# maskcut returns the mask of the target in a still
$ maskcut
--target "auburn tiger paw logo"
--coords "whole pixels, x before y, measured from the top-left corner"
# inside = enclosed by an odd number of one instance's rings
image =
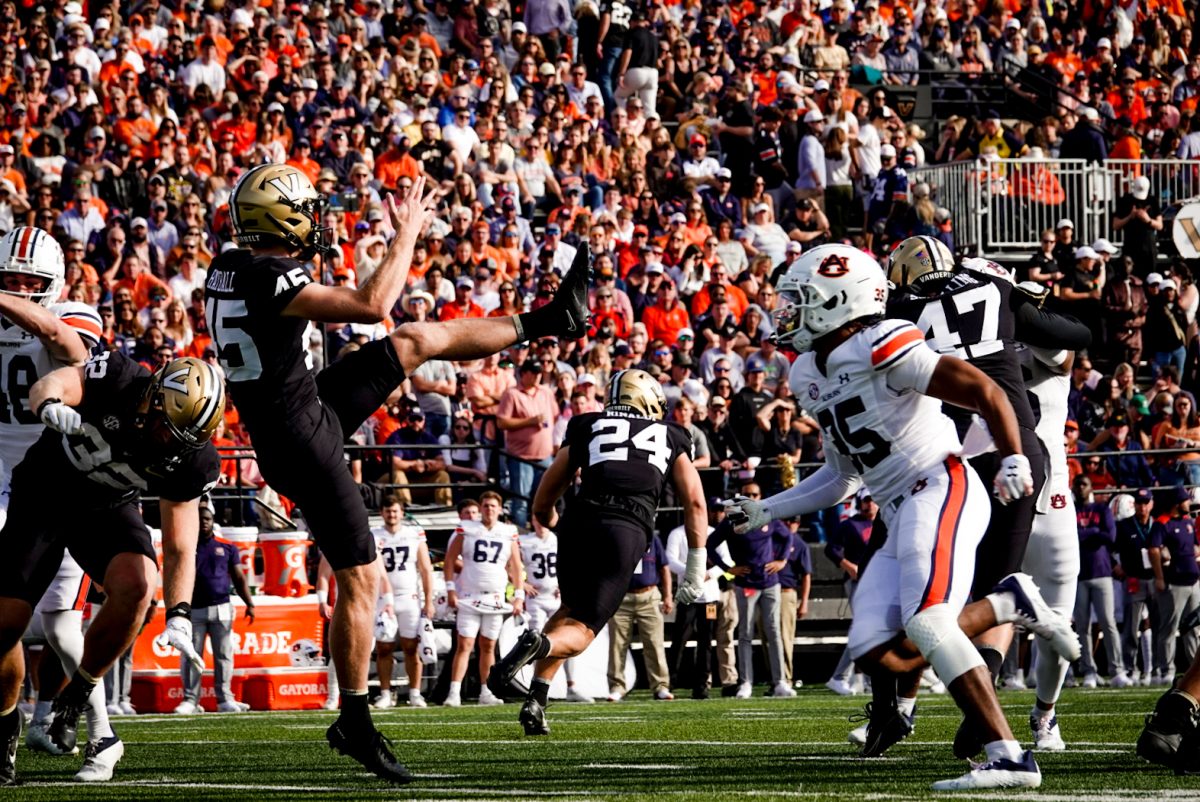
[[[1066,495],[1059,493],[1061,494],[1053,494],[1051,500],[1051,507],[1054,509],[1062,509],[1066,507]]]
[[[849,265],[846,256],[839,254],[831,254],[823,260],[817,271],[818,274],[826,277],[835,278],[845,276],[849,271]]]

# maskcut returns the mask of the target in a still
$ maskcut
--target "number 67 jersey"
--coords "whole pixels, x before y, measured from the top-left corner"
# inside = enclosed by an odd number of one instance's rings
[[[664,422],[607,408],[603,412],[581,414],[570,419],[563,445],[569,447],[570,468],[581,470],[581,482],[577,496],[569,501],[568,511],[580,503],[593,507],[585,512],[631,520],[644,526],[648,535],[652,532],[660,496],[676,459],[682,454],[691,455],[691,434],[674,422]]]
[[[832,350],[823,366],[812,351],[799,356],[790,370],[789,385],[796,398],[818,420],[823,433],[826,464],[840,473],[859,476],[882,506],[910,490],[923,473],[962,450],[953,422],[941,411],[942,402],[923,394],[941,357],[926,345],[924,333],[908,321],[886,319],[855,334]]]

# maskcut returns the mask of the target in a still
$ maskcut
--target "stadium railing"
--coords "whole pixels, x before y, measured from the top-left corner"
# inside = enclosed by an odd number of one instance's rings
[[[1058,221],[1066,217],[1075,223],[1075,242],[1085,245],[1103,237],[1120,247],[1123,233],[1113,230],[1112,219],[1117,202],[1130,191],[1133,180],[1142,175],[1150,179],[1150,196],[1160,203],[1169,221],[1180,205],[1200,197],[1200,162],[1174,159],[1116,160],[1094,163],[1076,159],[1014,159],[982,158],[932,165],[910,171],[910,182],[928,182],[938,205],[950,210],[958,244],[974,254],[1002,260],[1027,257],[1038,249],[1041,231],[1055,228]],[[1171,241],[1171,225],[1167,224],[1159,235],[1166,243]],[[1163,247],[1159,255],[1173,253],[1173,247]]]

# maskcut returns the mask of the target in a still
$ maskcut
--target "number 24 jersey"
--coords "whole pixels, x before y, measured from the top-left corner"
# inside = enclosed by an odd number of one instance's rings
[[[843,474],[859,475],[881,505],[909,490],[921,474],[962,449],[953,423],[941,410],[942,402],[923,394],[941,357],[925,345],[925,334],[910,322],[888,319],[858,332],[835,348],[828,356],[823,371],[814,352],[802,354],[793,364],[789,377],[790,388],[803,407],[817,418],[823,433],[826,464]]]

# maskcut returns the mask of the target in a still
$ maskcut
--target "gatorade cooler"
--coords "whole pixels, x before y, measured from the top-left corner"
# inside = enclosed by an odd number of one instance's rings
[[[239,551],[239,560],[243,573],[247,580],[248,584],[253,592],[263,584],[263,577],[255,572],[255,554],[259,547],[259,536],[257,527],[231,527],[222,527],[219,538],[234,546]]]
[[[307,580],[306,561],[307,548],[310,544],[305,532],[267,532],[260,534],[259,539],[263,554],[264,572],[262,592],[271,595],[290,597],[300,597],[309,594],[310,586]]]
[[[155,598],[159,602],[163,601],[163,555],[162,534],[161,530],[154,528],[150,528],[150,532],[152,543],[155,553],[158,570]]]

